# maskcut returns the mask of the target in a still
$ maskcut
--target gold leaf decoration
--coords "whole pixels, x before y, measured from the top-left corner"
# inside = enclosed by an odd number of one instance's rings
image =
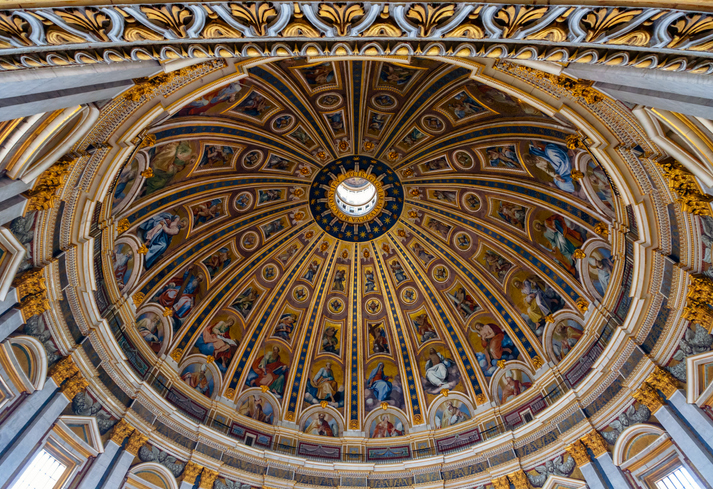
[[[364,11],[361,5],[357,4],[338,4],[320,3],[318,14],[324,21],[325,19],[335,27],[340,36],[346,36],[348,28],[356,21],[357,21],[364,15]]]
[[[364,37],[401,37],[402,33],[401,29],[394,25],[388,23],[380,22],[372,25],[363,33]]]
[[[69,25],[79,30],[93,34],[103,41],[108,42],[107,32],[111,27],[111,20],[105,13],[93,8],[85,8],[81,9],[61,9],[55,10],[56,14]]]
[[[189,9],[176,5],[164,5],[162,6],[147,6],[141,7],[141,11],[145,14],[148,19],[158,23],[164,27],[173,31],[177,35],[182,38],[187,37],[187,30],[193,21],[193,14]]]
[[[0,35],[11,38],[27,46],[31,46],[34,44],[29,39],[30,27],[29,23],[20,17],[5,13],[0,13]]]
[[[239,38],[243,37],[241,33],[237,30],[232,28],[221,22],[210,22],[205,28],[202,35],[206,38]]]
[[[451,31],[444,36],[447,38],[458,38],[479,39],[483,39],[485,36],[483,29],[473,24],[462,24]]]
[[[254,29],[258,35],[263,36],[266,34],[266,30],[269,23],[277,14],[276,10],[269,4],[264,2],[257,2],[250,4],[230,4],[232,14],[242,23]]]
[[[582,19],[582,24],[587,27],[585,42],[594,42],[599,38],[607,34],[606,32],[617,27],[630,22],[637,16],[644,11],[639,9],[626,10],[628,9],[613,8],[611,9],[604,7],[589,13]]]
[[[670,25],[668,30],[671,35],[671,40],[666,47],[669,48],[676,48],[683,44],[691,41],[695,42],[697,38],[703,38],[710,34],[713,29],[713,17],[702,14],[691,14],[683,17],[677,20]],[[691,47],[692,50],[707,50],[713,42]]]
[[[416,4],[409,9],[406,15],[409,18],[414,20],[420,30],[420,35],[424,37],[429,37],[434,29],[441,23],[454,15],[455,9],[454,4],[439,4],[437,7],[429,4]]]
[[[127,27],[124,33],[124,39],[129,42],[144,41],[162,41],[163,37],[156,33],[146,28],[140,26],[132,27]]]
[[[503,28],[503,37],[508,38],[512,37],[519,32],[529,24],[543,17],[548,12],[548,7],[538,7],[516,6],[512,5],[500,9],[494,17],[494,20]]]

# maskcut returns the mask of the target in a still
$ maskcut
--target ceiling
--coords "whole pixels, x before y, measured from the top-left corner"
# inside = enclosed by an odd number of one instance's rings
[[[234,404],[233,427],[271,437],[279,426],[299,433],[298,438],[351,436],[369,439],[404,436],[425,429],[468,430],[477,414],[496,409],[513,426],[543,407],[560,382],[550,377],[538,381],[549,367],[575,365],[599,332],[589,322],[591,310],[620,288],[623,265],[603,232],[623,210],[607,173],[584,148],[566,144],[575,128],[522,101],[507,84],[472,80],[470,69],[429,59],[415,59],[406,64],[376,60],[310,62],[304,57],[256,65],[239,81],[207,83],[169,119],[151,129],[156,141],[131,154],[103,203],[115,220],[129,224],[117,238],[103,241],[102,265],[110,302],[118,304],[131,298],[137,314],[123,337],[138,354],[127,358],[132,369],[150,374],[185,415],[205,424],[218,398]],[[362,219],[349,218],[333,203],[333,186],[352,175],[367,178],[377,186],[378,204]]]

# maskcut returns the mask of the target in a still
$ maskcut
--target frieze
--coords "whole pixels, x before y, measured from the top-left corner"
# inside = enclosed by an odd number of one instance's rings
[[[5,10],[0,15],[4,20],[0,48],[6,55],[0,59],[0,69],[11,70],[58,64],[87,64],[184,57],[204,58],[225,56],[294,55],[294,42],[301,55],[348,54],[352,42],[361,38],[370,40],[356,49],[365,54],[484,56],[542,59],[559,62],[581,62],[624,65],[708,74],[713,65],[699,54],[709,50],[711,33],[710,16],[679,10],[546,5],[494,5],[486,3],[448,4],[381,4],[353,3],[345,9],[328,3],[317,5],[305,2],[266,2],[262,5],[217,3],[208,8],[196,3],[155,5],[108,6]],[[27,48],[55,45],[54,51],[27,54]],[[213,39],[213,43],[177,44],[178,40]],[[105,46],[96,50],[74,50],[87,43]],[[322,37],[331,40],[329,44],[313,41]],[[667,56],[651,54],[665,49]],[[284,39],[292,39],[288,47]]]

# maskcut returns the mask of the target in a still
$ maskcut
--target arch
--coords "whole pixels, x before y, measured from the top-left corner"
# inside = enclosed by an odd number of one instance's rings
[[[15,336],[5,343],[8,355],[12,362],[16,372],[20,377],[27,393],[31,393],[36,390],[41,390],[44,386],[47,377],[48,363],[47,355],[41,343],[35,338],[28,336]]]
[[[456,401],[458,402],[467,409],[471,419],[476,408],[466,395],[458,392],[453,391],[448,392],[448,396],[441,395],[430,407],[428,418],[431,428],[436,429],[442,428],[444,423],[442,422],[439,424],[436,419],[440,407],[447,408],[448,401]],[[452,426],[450,423],[448,427]]]
[[[10,178],[22,180],[29,183],[36,179],[41,173],[51,166],[91,129],[98,118],[100,113],[99,109],[92,104],[84,107],[78,106],[68,108],[61,111],[57,111],[47,118],[51,121],[43,128],[39,134],[32,134],[32,143],[20,155],[16,155],[7,170],[7,174]],[[26,132],[21,132],[16,137],[29,136]],[[27,126],[27,132],[32,131],[35,127]]]
[[[152,489],[179,489],[178,483],[172,473],[166,467],[154,462],[146,462],[132,467],[129,473],[124,487],[131,487],[132,478],[141,479],[139,488],[143,488],[148,487]]]
[[[638,424],[628,428],[622,432],[616,442],[612,455],[612,459],[617,466],[620,466],[633,457],[639,458],[650,452],[669,436],[662,428],[649,424]],[[638,441],[642,440],[642,436],[647,438],[647,446],[638,452],[630,454],[632,448],[636,449],[633,445]]]

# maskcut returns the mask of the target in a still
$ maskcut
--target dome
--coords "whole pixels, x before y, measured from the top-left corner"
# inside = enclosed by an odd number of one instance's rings
[[[196,422],[206,423],[217,398],[236,405],[229,417],[232,431],[254,429],[267,441],[279,432],[320,446],[346,437],[379,447],[379,438],[389,438],[390,445],[419,427],[465,432],[476,427],[476,412],[501,411],[505,425],[520,425],[524,410],[536,415],[563,386],[553,378],[537,382],[547,365],[570,364],[585,353],[581,340],[601,329],[601,318],[589,310],[621,290],[624,261],[602,233],[622,210],[606,172],[587,150],[567,143],[577,132],[571,124],[552,117],[505,88],[471,79],[466,68],[425,59],[406,64],[377,61],[312,61],[295,57],[249,68],[245,77],[204,92],[150,131],[156,138],[129,157],[102,206],[113,221],[129,221],[122,233],[102,241],[102,267],[110,303],[130,296],[136,311],[124,334],[146,366],[171,381],[170,393]]]
[[[664,113],[627,104],[563,72],[561,63],[452,56],[422,50],[416,55],[375,53],[308,55],[282,46],[274,55],[214,58],[200,62],[181,56],[176,69],[138,83],[118,96],[85,110],[32,126],[38,135],[56,122],[60,141],[78,124],[87,126],[54,167],[41,167],[48,151],[5,164],[18,179],[42,178],[27,194],[33,205],[6,226],[13,262],[23,274],[13,287],[23,306],[21,330],[7,349],[17,358],[47,357],[44,362],[1,359],[36,385],[47,367],[60,390],[85,380],[63,412],[56,437],[113,440],[124,452],[136,444],[127,480],[167,487],[202,472],[201,487],[299,487],[475,487],[526,475],[532,486],[583,488],[589,447],[596,456],[611,449],[614,463],[639,475],[646,464],[634,462],[643,444],[676,452],[655,413],[686,381],[701,406],[710,391],[704,372],[710,367],[710,249],[713,232],[706,172],[692,173],[693,159],[708,154],[682,134],[707,140],[708,123],[680,116],[689,129],[674,131]],[[45,305],[26,292],[41,265]],[[219,30],[227,13],[218,6],[209,21]],[[78,416],[97,420],[79,430]],[[13,148],[22,156],[32,141]]]

